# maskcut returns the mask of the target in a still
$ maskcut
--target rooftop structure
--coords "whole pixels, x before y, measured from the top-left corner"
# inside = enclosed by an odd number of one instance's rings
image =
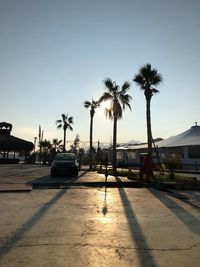
[[[0,159],[0,163],[8,163],[9,159],[9,153],[13,152],[13,156],[15,159],[15,153],[18,152],[24,152],[26,153],[34,149],[34,144],[25,140],[21,139],[11,135],[12,128],[12,124],[4,122],[1,122],[0,125],[0,152],[3,158]],[[6,159],[7,161],[7,162],[5,161]]]

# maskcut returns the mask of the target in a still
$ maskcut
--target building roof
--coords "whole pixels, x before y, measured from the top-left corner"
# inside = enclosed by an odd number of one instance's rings
[[[25,151],[29,151],[33,150],[34,146],[35,145],[31,142],[26,141],[22,139],[15,137],[11,135],[0,135],[0,150],[3,151],[18,151],[16,152]]]
[[[14,136],[10,135],[10,133],[12,129],[12,124],[6,123],[7,122],[3,122],[1,123],[0,124],[0,151],[14,151],[19,152],[23,151],[27,152],[33,150],[34,146],[34,144],[25,140],[18,138]]]
[[[170,137],[167,139],[157,142],[155,142],[155,145],[161,148],[164,147],[171,147],[190,146],[194,146],[199,145],[200,147],[200,126],[196,125],[194,126],[193,126],[188,130],[175,136]],[[135,150],[140,149],[147,148],[147,144],[143,144],[141,145],[136,145],[125,147],[121,147],[116,149],[131,149]]]
[[[188,130],[182,133],[177,135],[161,141],[156,143],[157,146],[158,144],[158,147],[172,147],[185,146],[189,146],[200,145],[200,126],[196,126],[193,126]]]

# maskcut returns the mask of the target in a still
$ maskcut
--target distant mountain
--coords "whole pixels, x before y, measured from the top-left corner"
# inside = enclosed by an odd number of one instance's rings
[[[141,142],[139,141],[134,140],[130,140],[130,141],[126,143],[129,145],[141,144]]]
[[[138,145],[143,144],[139,141],[133,140],[128,141],[130,142],[123,143],[119,143],[118,142],[117,147],[125,147],[134,145]]]
[[[130,140],[127,144],[128,145],[135,145],[144,144],[147,142],[142,142],[134,140]],[[155,141],[153,142],[156,142],[161,141],[165,139],[163,139],[159,137],[159,138],[152,139]]]

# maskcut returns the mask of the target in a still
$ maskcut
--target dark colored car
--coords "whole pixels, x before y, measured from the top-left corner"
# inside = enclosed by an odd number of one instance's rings
[[[51,175],[52,177],[59,176],[73,176],[78,177],[79,165],[75,156],[73,153],[58,153],[54,158],[54,159],[51,166]]]

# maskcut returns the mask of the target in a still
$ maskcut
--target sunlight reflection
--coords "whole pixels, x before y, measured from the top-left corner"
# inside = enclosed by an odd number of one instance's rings
[[[106,102],[101,102],[100,107],[101,111],[103,111],[104,112],[106,108],[110,108],[110,102],[108,101],[104,101]]]
[[[114,219],[110,212],[111,208],[112,210],[112,205],[114,204],[114,200],[115,198],[111,190],[107,190],[109,189],[106,187],[105,187],[100,190],[99,191],[99,195],[98,193],[99,198],[99,202],[101,207],[101,213],[99,214],[100,216],[98,218],[99,222],[103,223],[104,224],[108,224],[112,223]]]
[[[98,217],[100,218],[98,219],[100,223],[105,224],[109,224],[109,226],[111,222],[112,223],[113,222],[113,218],[109,215],[110,216],[107,215],[105,216]]]
[[[102,188],[99,192],[99,199],[104,206],[105,201],[108,205],[109,202],[109,204],[113,203],[116,199],[116,195],[113,194],[111,189],[110,191],[109,188],[104,188],[106,187]],[[109,177],[108,175],[108,179],[109,181]]]
[[[105,121],[105,110],[106,108],[110,108],[110,103],[108,102],[102,102],[99,109],[97,114],[95,115],[98,117],[98,121],[100,119]]]

